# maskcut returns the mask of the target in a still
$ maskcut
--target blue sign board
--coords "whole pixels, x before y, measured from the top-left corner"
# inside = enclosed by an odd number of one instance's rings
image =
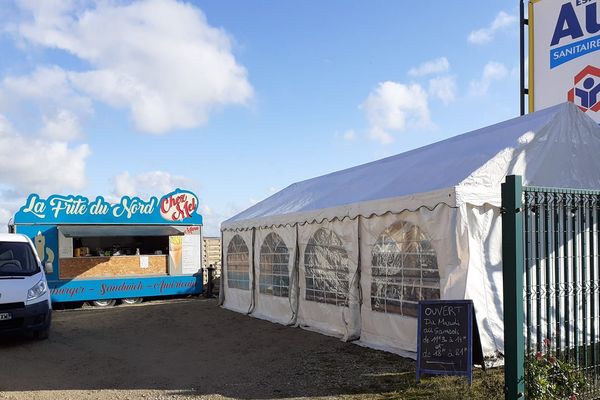
[[[202,225],[202,216],[197,213],[198,207],[198,198],[193,192],[178,189],[160,198],[152,197],[146,201],[136,197],[123,196],[118,203],[109,203],[101,196],[91,199],[78,195],[52,195],[46,199],[42,199],[38,194],[31,194],[28,198],[26,203],[15,215],[15,224],[44,224],[49,225],[58,224],[142,224],[187,225]]]
[[[78,279],[70,280],[52,281],[48,282],[50,289],[52,302],[66,302],[105,299],[113,299],[158,296],[200,294],[203,289],[202,274],[190,276],[135,277],[127,278]]]

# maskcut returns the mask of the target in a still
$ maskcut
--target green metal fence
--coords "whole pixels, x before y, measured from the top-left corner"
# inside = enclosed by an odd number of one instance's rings
[[[502,186],[503,216],[503,259],[504,287],[506,399],[518,399],[525,393],[524,374],[525,355],[543,351],[548,344],[558,359],[569,362],[585,375],[587,384],[579,393],[578,399],[589,399],[600,398],[600,382],[597,378],[600,368],[600,191],[528,187],[523,187],[519,176],[509,176]]]

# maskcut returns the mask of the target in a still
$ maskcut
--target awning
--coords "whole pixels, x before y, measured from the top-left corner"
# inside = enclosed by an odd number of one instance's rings
[[[141,236],[166,236],[183,235],[186,228],[185,226],[151,225],[62,225],[57,228],[66,237],[88,237]]]

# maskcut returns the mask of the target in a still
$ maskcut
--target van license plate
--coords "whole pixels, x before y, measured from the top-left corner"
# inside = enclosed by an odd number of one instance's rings
[[[10,313],[0,313],[0,321],[4,320],[8,320],[12,319],[12,314]]]

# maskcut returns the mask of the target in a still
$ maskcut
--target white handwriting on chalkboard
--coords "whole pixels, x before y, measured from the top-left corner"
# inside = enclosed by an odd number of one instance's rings
[[[444,306],[440,307],[425,307],[424,311],[426,316],[457,316],[458,312],[459,314],[463,306]]]
[[[468,350],[466,346],[467,342],[467,337],[463,332],[465,329],[464,323],[461,319],[461,313],[465,311],[463,306],[456,306],[449,305],[440,307],[424,307],[421,315],[422,331],[422,344],[426,347],[422,350],[421,354],[424,359],[428,359],[445,358],[449,360],[454,360],[448,364],[454,364],[456,360],[463,357],[467,354]]]
[[[456,318],[449,320],[442,318],[437,319],[424,318],[422,323],[426,326],[430,325],[434,326],[438,325],[447,326],[459,326],[461,325],[460,321]]]
[[[434,334],[439,335],[456,335],[460,334],[459,330],[457,329],[446,329],[434,328]]]
[[[419,375],[425,370],[429,372],[438,371],[445,374],[470,373],[471,351],[470,343],[472,306],[469,302],[460,301],[420,302],[418,315],[419,327],[418,338],[419,342],[418,365]]]

